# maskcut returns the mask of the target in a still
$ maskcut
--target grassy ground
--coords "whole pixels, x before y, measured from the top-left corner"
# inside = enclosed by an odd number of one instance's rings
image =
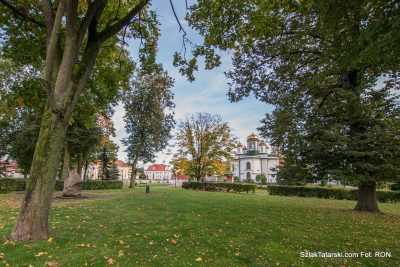
[[[0,266],[47,266],[79,266],[144,266],[187,266],[191,265],[224,266],[398,266],[400,259],[400,204],[380,204],[383,214],[372,215],[350,211],[356,202],[348,201],[255,195],[202,192],[161,187],[152,189],[151,195],[144,195],[144,188],[90,192],[88,199],[76,201],[58,201],[54,203],[50,219],[51,237],[48,241],[12,243],[6,239],[15,222],[18,212],[18,205],[10,203],[10,199],[18,202],[19,196],[12,195],[0,196]],[[301,258],[299,253],[308,251],[335,252],[365,252],[386,251],[391,252],[391,258]]]

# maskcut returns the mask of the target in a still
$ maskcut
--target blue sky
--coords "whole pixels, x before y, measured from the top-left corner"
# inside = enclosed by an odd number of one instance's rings
[[[175,112],[175,117],[177,121],[181,120],[192,113],[197,112],[207,112],[221,115],[222,119],[230,124],[233,135],[244,143],[246,136],[253,132],[257,133],[256,128],[261,126],[260,120],[265,117],[265,113],[272,111],[272,107],[260,102],[252,96],[249,97],[237,103],[231,103],[227,97],[228,87],[224,72],[229,70],[232,66],[230,53],[221,53],[222,61],[221,66],[212,70],[204,70],[203,66],[199,63],[199,71],[195,73],[196,80],[193,82],[188,82],[186,78],[180,75],[177,68],[173,67],[172,62],[174,53],[181,50],[182,42],[182,34],[174,17],[169,1],[164,0],[162,1],[154,1],[151,9],[156,10],[161,24],[161,37],[159,41],[159,48],[158,61],[162,63],[169,73],[176,81],[172,90],[175,96],[174,101],[176,105]],[[113,120],[115,125],[117,136],[113,139],[119,144],[119,158],[126,161],[126,156],[125,149],[121,143],[121,139],[127,135],[124,130],[123,115],[124,113],[122,105],[118,105]],[[190,29],[184,20],[185,12],[185,1],[179,0],[174,0],[174,5],[182,25],[185,29],[188,37],[192,42],[201,43],[201,37],[197,35],[195,31]],[[157,162],[169,162],[170,158],[165,152],[157,154]],[[132,42],[130,41],[129,50],[133,59],[137,53],[138,47]]]

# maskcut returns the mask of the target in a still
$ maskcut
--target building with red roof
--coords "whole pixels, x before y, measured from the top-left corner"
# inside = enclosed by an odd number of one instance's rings
[[[161,181],[173,179],[172,178],[173,171],[168,167],[170,166],[163,164],[151,164],[153,165],[149,165],[145,170],[145,174],[149,180]]]

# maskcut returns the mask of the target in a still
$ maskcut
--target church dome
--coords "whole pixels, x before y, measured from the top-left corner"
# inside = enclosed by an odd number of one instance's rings
[[[254,134],[252,134],[247,137],[247,141],[259,141],[259,137],[253,133]]]

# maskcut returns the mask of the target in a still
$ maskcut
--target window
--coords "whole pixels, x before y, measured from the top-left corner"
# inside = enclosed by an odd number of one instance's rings
[[[249,172],[246,173],[246,178],[247,180],[251,179],[251,173]]]
[[[235,170],[234,165],[233,163],[232,165],[232,171],[234,171]]]
[[[246,164],[246,169],[251,169],[251,164],[252,163],[248,162]]]

